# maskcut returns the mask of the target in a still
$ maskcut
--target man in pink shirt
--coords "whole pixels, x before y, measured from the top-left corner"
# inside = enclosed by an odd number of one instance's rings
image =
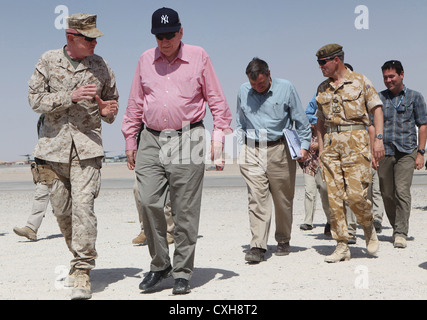
[[[205,168],[205,131],[203,122],[206,112],[206,101],[212,114],[214,125],[211,144],[211,159],[222,165],[222,158],[224,136],[232,132],[230,125],[232,116],[210,59],[204,49],[182,43],[183,32],[177,11],[167,8],[161,8],[153,13],[151,31],[156,37],[157,47],[148,50],[141,55],[135,73],[127,106],[122,125],[122,132],[126,141],[126,152],[129,170],[135,170],[143,209],[143,222],[147,238],[147,242],[152,259],[149,272],[139,286],[142,291],[151,291],[164,279],[171,275],[175,280],[173,294],[185,294],[190,292],[189,281],[193,273],[195,248],[198,232],[203,179]],[[172,268],[166,236],[167,230],[164,208],[169,191],[175,228],[175,249]],[[140,142],[137,153],[136,136],[143,122],[146,128],[141,132]]]

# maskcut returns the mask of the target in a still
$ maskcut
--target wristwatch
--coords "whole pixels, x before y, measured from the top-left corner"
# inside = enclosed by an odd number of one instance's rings
[[[418,149],[417,152],[418,152],[422,155],[426,154],[425,153],[425,149]]]
[[[381,134],[376,134],[375,137],[376,138],[380,140],[384,139],[383,138],[383,135]]]

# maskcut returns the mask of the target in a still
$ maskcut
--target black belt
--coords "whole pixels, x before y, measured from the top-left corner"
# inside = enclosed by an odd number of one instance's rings
[[[163,132],[166,133],[170,132],[171,133],[175,132],[182,133],[183,129],[190,130],[196,127],[203,126],[203,120],[201,120],[201,121],[193,123],[191,123],[188,127],[188,125],[183,128],[179,129],[166,129],[162,131],[159,131],[146,127],[146,130],[150,132],[155,135],[159,135]]]
[[[259,147],[260,143],[263,146],[268,145],[266,146],[271,146],[284,142],[284,138],[283,137],[277,140],[273,141],[266,141],[266,145],[265,142],[260,142],[256,140],[250,139],[246,137],[245,136],[244,143],[247,145],[252,146]]]

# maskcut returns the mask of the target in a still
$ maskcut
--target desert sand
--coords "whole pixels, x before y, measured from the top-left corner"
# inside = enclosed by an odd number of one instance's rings
[[[325,221],[319,198],[314,219],[314,229],[310,231],[300,231],[299,226],[304,220],[304,187],[297,185],[294,203],[294,218],[291,243],[291,253],[287,256],[274,256],[274,218],[271,225],[269,247],[265,261],[258,264],[247,264],[244,259],[245,252],[249,249],[250,235],[247,207],[247,192],[245,186],[205,186],[203,190],[202,207],[194,274],[191,281],[191,293],[183,296],[172,296],[173,278],[165,279],[154,293],[142,293],[137,287],[149,270],[150,258],[147,245],[134,245],[130,242],[139,232],[139,223],[132,191],[134,173],[122,165],[106,164],[102,170],[103,187],[94,205],[98,220],[97,252],[99,256],[91,276],[93,295],[92,300],[162,300],[175,301],[192,300],[236,300],[255,301],[262,300],[339,299],[408,299],[423,300],[427,298],[427,186],[415,184],[412,188],[412,208],[407,249],[394,249],[391,237],[392,231],[385,215],[380,240],[380,250],[375,258],[367,254],[362,229],[357,230],[357,243],[351,246],[351,260],[334,264],[326,264],[323,257],[333,252],[336,242],[322,234]],[[14,226],[24,226],[31,209],[34,190],[29,167],[1,167],[0,172],[0,243],[0,300],[31,300],[35,299],[68,300],[72,291],[64,286],[63,279],[67,272],[71,255],[60,232],[50,206],[38,233],[38,241],[30,241],[15,234],[12,230]],[[205,180],[210,177],[239,179],[238,164],[226,165],[223,172],[207,171]],[[427,176],[424,170],[419,172],[427,185]],[[171,255],[174,249],[173,243],[170,247]]]

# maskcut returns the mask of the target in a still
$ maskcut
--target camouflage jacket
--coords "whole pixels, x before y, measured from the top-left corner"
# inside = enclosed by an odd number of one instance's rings
[[[330,78],[319,84],[317,97],[316,97],[318,108],[316,116],[324,120],[326,126],[349,125],[364,125],[368,126],[370,124],[369,113],[375,106],[384,106],[376,90],[370,80],[363,75],[347,70],[344,81],[336,87]]]
[[[91,100],[83,100],[76,103],[72,102],[72,92],[81,86],[91,84],[96,84],[100,98],[104,100],[118,100],[118,94],[114,75],[107,63],[102,57],[95,55],[84,58],[75,70],[65,55],[63,49],[45,52],[39,60],[35,70],[29,81],[29,92],[28,97],[30,105],[35,112],[45,114],[44,122],[33,155],[38,158],[50,161],[68,163],[70,158],[71,147],[74,142],[79,158],[83,160],[100,156],[104,156],[101,133],[101,119],[112,124],[116,117],[107,118],[101,116],[95,98]]]

